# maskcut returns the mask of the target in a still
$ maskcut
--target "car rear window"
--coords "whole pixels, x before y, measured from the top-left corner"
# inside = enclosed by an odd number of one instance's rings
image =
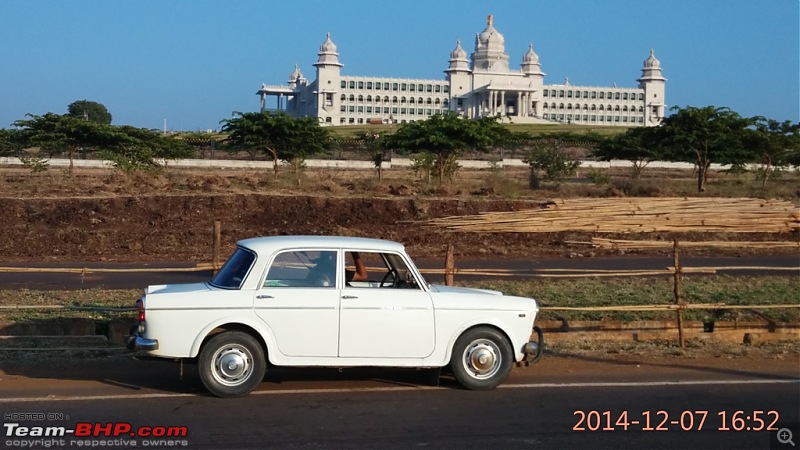
[[[228,289],[239,289],[250,270],[256,258],[254,253],[248,250],[241,248],[237,248],[237,250],[232,254],[219,271],[210,281],[210,284],[216,287]]]

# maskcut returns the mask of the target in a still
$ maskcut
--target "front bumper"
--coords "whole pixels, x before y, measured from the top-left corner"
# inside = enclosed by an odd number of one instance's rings
[[[530,341],[523,346],[523,350],[524,356],[523,360],[518,363],[519,366],[528,366],[538,361],[543,354],[545,344],[542,329],[534,325],[532,334],[536,336],[536,339]]]
[[[130,333],[127,338],[127,345],[126,345],[129,350],[140,350],[149,351],[156,350],[159,348],[158,339],[148,339],[143,337],[139,335],[138,331],[135,327],[131,329]]]

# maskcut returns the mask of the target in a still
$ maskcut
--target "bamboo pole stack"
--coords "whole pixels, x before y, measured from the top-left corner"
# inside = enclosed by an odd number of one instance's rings
[[[550,202],[542,208],[508,212],[492,212],[475,215],[446,217],[429,221],[430,225],[447,228],[454,231],[475,232],[522,232],[529,233],[542,232],[577,231],[615,233],[664,232],[687,232],[691,231],[741,233],[761,232],[766,233],[784,233],[800,229],[800,210],[789,201],[746,198],[624,198],[602,199],[587,198],[583,199],[566,199]]]

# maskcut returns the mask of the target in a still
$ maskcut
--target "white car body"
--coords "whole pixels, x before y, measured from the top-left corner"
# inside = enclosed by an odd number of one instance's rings
[[[442,367],[450,363],[456,341],[468,330],[476,327],[495,330],[508,340],[514,361],[520,362],[537,350],[538,344],[531,345],[530,338],[539,306],[534,299],[510,296],[494,291],[431,285],[424,279],[399,243],[365,238],[309,236],[277,236],[241,240],[236,251],[211,282],[149,286],[140,301],[140,325],[129,346],[144,350],[152,356],[168,358],[197,358],[210,337],[224,331],[235,330],[249,334],[261,343],[269,364],[279,366],[346,366]],[[369,281],[347,282],[345,272],[346,256],[355,252],[386,263],[385,273],[378,272]],[[330,256],[330,264],[336,263],[336,275],[321,286],[307,286],[296,277],[323,264],[306,261],[307,255]],[[230,267],[246,265],[250,257],[249,268],[237,268],[242,277],[223,278],[219,286],[220,276],[236,271]]]

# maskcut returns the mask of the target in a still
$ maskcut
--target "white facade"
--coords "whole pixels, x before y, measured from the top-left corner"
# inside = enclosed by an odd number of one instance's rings
[[[267,97],[276,96],[277,109],[295,117],[318,117],[321,123],[330,126],[375,123],[402,123],[426,119],[432,115],[450,110],[471,118],[498,116],[509,123],[541,123],[556,122],[612,126],[654,126],[659,124],[665,113],[665,79],[662,75],[660,62],[656,59],[652,50],[643,65],[637,87],[600,87],[571,85],[567,79],[563,84],[544,85],[545,75],[531,43],[522,58],[520,69],[510,69],[503,36],[493,26],[492,16],[488,17],[486,28],[475,39],[475,48],[469,59],[459,40],[451,53],[445,78],[441,80],[355,76],[343,75],[336,45],[331,40],[329,33],[318,54],[316,80],[309,82],[296,66],[285,86],[270,86],[263,84],[256,94],[260,96],[262,112],[267,110]]]

